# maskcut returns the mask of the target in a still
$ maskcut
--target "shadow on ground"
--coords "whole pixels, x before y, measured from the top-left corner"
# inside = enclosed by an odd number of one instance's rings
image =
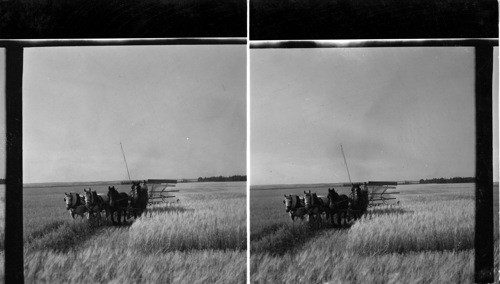
[[[112,223],[110,218],[108,218],[103,222],[103,226],[129,227],[139,218],[144,218],[146,219],[159,214],[166,213],[175,213],[194,212],[196,209],[187,208],[177,205],[168,205],[170,206],[165,206],[149,208],[140,215],[136,217],[131,213],[127,218],[125,222],[122,215],[122,224],[116,224],[117,218],[116,213],[114,216],[115,224]]]
[[[59,252],[66,252],[79,243],[91,238],[95,234],[98,227],[86,220],[69,220],[63,222],[59,221],[48,224],[41,229],[31,234],[25,239],[24,246],[25,250],[34,250],[47,249]]]
[[[347,222],[343,220],[341,225],[331,223],[331,219],[327,219],[324,215],[321,222],[308,222],[307,220],[291,223],[281,223],[273,224],[256,232],[251,232],[251,253],[261,252],[279,256],[296,251],[300,251],[300,247],[308,241],[325,232],[331,230],[343,231],[348,230],[356,223],[357,219],[351,219]],[[406,214],[414,212],[398,206],[389,207],[371,208],[363,216],[363,218],[372,218],[378,216],[390,214]],[[333,215],[337,223],[337,215]]]
[[[251,234],[251,253],[269,253],[274,256],[281,256],[287,253],[291,253],[300,251],[300,247],[312,239],[328,230],[348,230],[354,224],[354,220],[342,226],[335,226],[330,223],[330,220],[326,220],[322,222],[312,223],[307,221],[288,223],[274,224],[261,230],[257,233]]]
[[[126,228],[131,226],[137,219],[132,216],[125,221],[122,220],[121,224],[113,224],[110,217],[106,218],[104,216],[100,223],[94,219],[89,220],[77,218],[76,220],[60,220],[49,223],[40,229],[35,231],[29,235],[25,237],[24,242],[25,249],[32,250],[47,249],[59,252],[66,252],[83,242],[87,241],[97,234],[101,229],[108,228]],[[147,212],[142,215],[141,218],[150,218],[151,214],[168,213],[181,213],[194,211],[194,209],[187,208],[175,205],[177,206],[166,206],[150,208]],[[115,215],[114,220],[117,221],[117,216]]]

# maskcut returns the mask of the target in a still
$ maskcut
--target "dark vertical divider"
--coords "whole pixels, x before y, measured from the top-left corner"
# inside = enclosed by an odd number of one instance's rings
[[[494,273],[493,214],[493,179],[492,118],[492,83],[493,61],[493,46],[477,46],[475,49],[475,70],[476,74],[475,78],[476,126],[476,187],[475,191],[476,197],[475,228],[475,283],[494,283]]]
[[[22,163],[22,90],[23,68],[23,50],[22,46],[13,44],[6,47],[6,132],[7,136],[6,147],[7,151],[6,156],[6,191],[5,200],[6,204],[5,221],[5,283],[24,283],[23,270],[23,217],[22,210],[23,206],[22,197],[23,188],[22,183],[22,174],[23,170]]]

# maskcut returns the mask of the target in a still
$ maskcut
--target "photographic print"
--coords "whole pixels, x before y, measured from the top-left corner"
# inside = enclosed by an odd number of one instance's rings
[[[204,283],[245,283],[246,276],[246,46],[242,44],[214,45],[90,46],[27,48],[24,52],[23,96],[23,208],[24,278],[27,283],[46,282]]]
[[[475,186],[476,146],[475,95],[475,47],[358,47],[352,48],[255,48],[250,50],[251,77],[250,194],[250,276],[253,283],[474,283]],[[494,158],[495,252],[498,257],[498,159]],[[493,109],[498,120],[498,48],[494,47]],[[498,122],[494,119],[494,157],[498,157]]]

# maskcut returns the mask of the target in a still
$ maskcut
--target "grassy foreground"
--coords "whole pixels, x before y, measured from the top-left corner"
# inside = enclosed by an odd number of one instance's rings
[[[284,206],[281,202],[284,193],[300,193],[302,189],[295,188],[272,190],[251,190],[251,241],[251,283],[441,283],[472,283],[474,275],[474,184],[454,184],[452,185],[412,185],[398,186],[400,206],[370,208],[367,214],[348,229],[331,229],[325,228],[315,231],[309,230],[305,222],[292,222],[284,210]],[[326,191],[327,187],[316,192]],[[499,187],[495,187],[497,196]]]
[[[155,205],[149,214],[120,227],[109,224],[100,227],[96,227],[83,220],[72,220],[65,209],[63,199],[65,191],[83,191],[78,188],[35,188],[25,189],[25,226],[24,238],[25,278],[26,282],[116,282],[135,283],[139,282],[168,283],[244,283],[246,279],[246,214],[245,183],[203,183],[199,184],[178,184],[180,203]],[[98,192],[104,192],[104,188],[96,188]],[[125,186],[118,191],[128,191]]]

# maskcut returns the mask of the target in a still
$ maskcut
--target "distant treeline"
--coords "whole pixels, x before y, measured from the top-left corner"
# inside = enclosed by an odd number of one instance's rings
[[[475,177],[454,177],[452,178],[441,178],[425,179],[420,179],[420,184],[437,183],[474,183],[475,181]]]
[[[123,184],[127,184],[140,183],[144,181],[142,180],[134,180],[128,181],[124,180],[126,181],[121,181],[120,184],[125,185]]]
[[[198,182],[219,182],[238,181],[245,181],[247,180],[247,176],[245,175],[232,175],[234,176],[225,177],[221,176],[215,177],[200,177],[198,178]]]

